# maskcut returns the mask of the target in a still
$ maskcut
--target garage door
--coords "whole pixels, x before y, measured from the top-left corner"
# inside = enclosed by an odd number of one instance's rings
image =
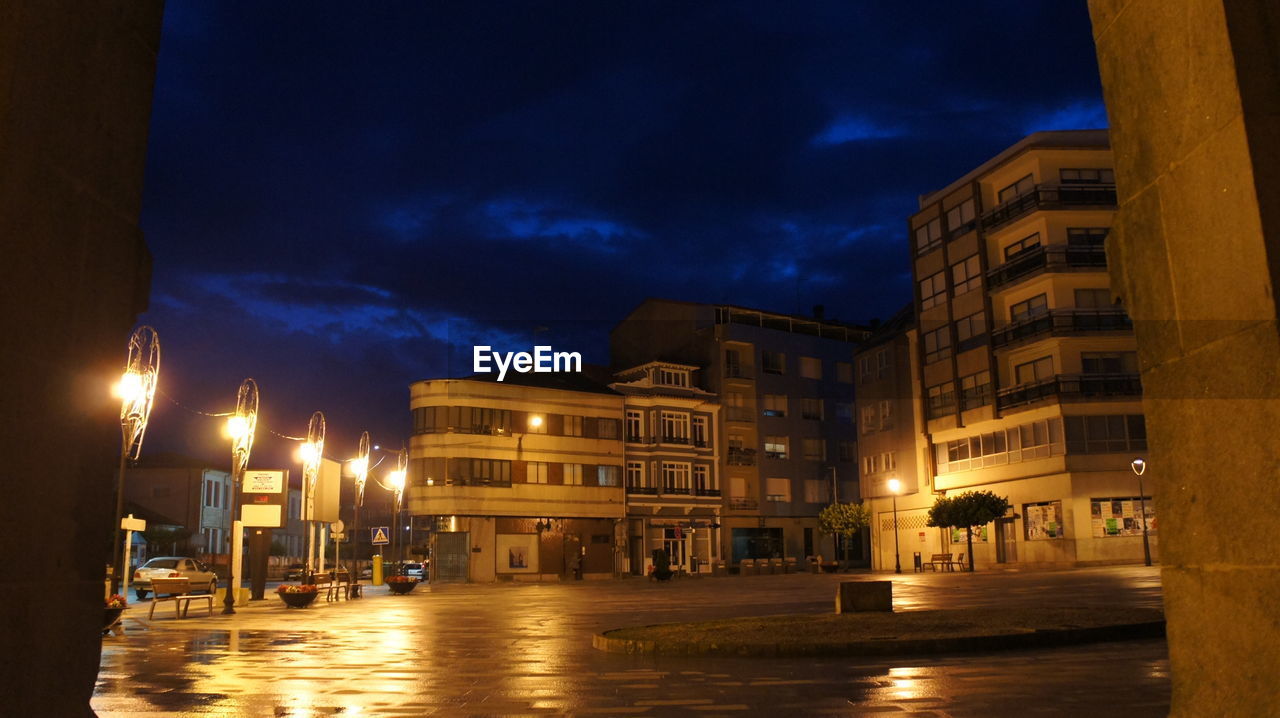
[[[470,550],[469,532],[442,532],[435,535],[435,548],[433,555],[434,581],[468,581],[468,565]]]

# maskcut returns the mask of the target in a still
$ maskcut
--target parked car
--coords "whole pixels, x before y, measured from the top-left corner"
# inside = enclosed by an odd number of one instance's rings
[[[146,598],[151,591],[151,578],[172,578],[185,577],[189,579],[193,591],[207,590],[211,594],[215,592],[217,587],[217,578],[211,567],[196,559],[188,557],[154,557],[134,571],[132,583],[136,597],[140,600]]]
[[[296,563],[288,566],[283,575],[283,580],[288,581],[300,581],[305,577],[306,571],[306,566],[302,563]]]
[[[421,579],[424,578],[424,564],[415,562],[405,562],[402,567],[402,571],[404,575]]]

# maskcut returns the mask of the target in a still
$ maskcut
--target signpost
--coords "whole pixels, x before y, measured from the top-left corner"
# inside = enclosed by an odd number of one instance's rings
[[[133,531],[144,531],[146,527],[146,520],[134,518],[132,513],[127,517],[121,519],[120,528],[125,531],[125,538],[123,552],[121,595],[127,595],[132,572],[130,568],[130,559]]]
[[[287,501],[288,472],[284,470],[245,470],[242,475],[241,489],[240,522],[243,526],[253,529],[249,536],[250,593],[253,600],[262,600],[265,596],[265,585],[272,535],[271,529],[285,527],[287,519],[285,512]]]
[[[378,527],[371,527],[371,543],[374,545],[386,545],[390,543],[389,538],[389,527],[383,526]]]

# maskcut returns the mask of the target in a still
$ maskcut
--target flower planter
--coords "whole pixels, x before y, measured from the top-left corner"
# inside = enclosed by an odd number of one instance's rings
[[[390,581],[386,584],[392,593],[399,594],[406,594],[412,591],[417,586],[417,581]]]
[[[122,613],[126,609],[122,607],[115,608],[107,607],[104,610],[103,633],[106,633],[121,620]]]
[[[288,607],[295,608],[305,607],[315,600],[319,592],[312,591],[310,592],[291,592],[287,593],[283,592],[277,594]]]

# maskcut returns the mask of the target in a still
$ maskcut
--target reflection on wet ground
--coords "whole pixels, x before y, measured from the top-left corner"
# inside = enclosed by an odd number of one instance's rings
[[[593,632],[628,625],[732,616],[828,611],[840,576],[791,575],[689,580],[660,584],[637,580],[563,584],[423,586],[407,596],[388,596],[382,588],[371,589],[366,599],[288,611],[275,599],[256,604],[232,617],[126,620],[127,636],[105,638],[101,671],[93,707],[103,716],[198,714],[286,716],[348,715],[599,715],[738,714],[853,715],[881,713],[932,716],[1053,715],[1164,715],[1168,709],[1168,661],[1163,641],[1124,642],[1041,651],[893,659],[768,659],[629,656],[596,652],[589,644]],[[895,576],[895,598],[900,610],[989,605],[1160,605],[1157,570],[1127,567],[1046,573]]]

